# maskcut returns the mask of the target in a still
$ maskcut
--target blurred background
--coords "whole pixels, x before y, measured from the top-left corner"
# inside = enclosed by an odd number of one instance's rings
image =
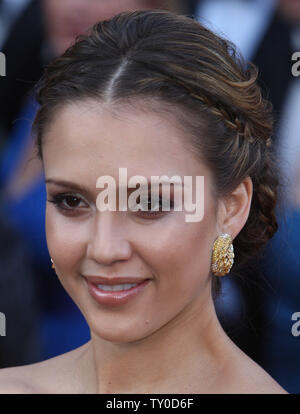
[[[225,330],[238,346],[259,364],[290,393],[300,393],[300,336],[292,335],[292,315],[300,310],[300,212],[300,77],[292,74],[292,54],[300,49],[300,0],[38,0],[0,0],[0,51],[6,55],[6,76],[0,76],[0,311],[6,315],[6,336],[0,336],[0,368],[34,363],[74,349],[89,340],[89,329],[80,312],[61,286],[52,268],[46,243],[44,222],[46,193],[41,165],[35,156],[31,126],[37,107],[33,93],[33,87],[42,75],[44,66],[67,48],[79,34],[95,22],[111,17],[121,11],[140,8],[163,8],[191,16],[217,33],[234,42],[244,57],[255,63],[259,70],[259,82],[264,94],[273,104],[275,124],[274,143],[281,169],[284,186],[282,201],[283,209],[278,209],[279,230],[263,251],[261,257],[237,273],[231,273],[222,279],[223,293],[216,301],[217,313]]]

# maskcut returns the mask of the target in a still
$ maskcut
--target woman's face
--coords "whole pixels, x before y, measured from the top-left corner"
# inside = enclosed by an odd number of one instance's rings
[[[93,332],[107,340],[123,342],[141,339],[166,325],[200,313],[201,306],[210,296],[210,263],[213,242],[218,234],[215,201],[212,196],[212,178],[210,170],[193,155],[187,147],[184,132],[175,127],[174,121],[150,112],[122,111],[116,117],[98,103],[82,102],[66,106],[55,115],[43,138],[43,153],[47,193],[46,224],[48,248],[55,265],[55,269],[62,284],[82,312]],[[95,186],[99,176],[111,176],[119,185],[119,168],[127,168],[128,181],[131,176],[140,175],[146,177],[165,175],[170,178],[175,175],[180,176],[183,182],[184,176],[192,176],[195,185],[195,176],[204,176],[204,216],[200,222],[185,221],[186,211],[165,211],[155,214],[139,211],[98,211],[96,200],[101,190]],[[100,303],[90,294],[87,283],[91,276],[110,278],[119,277],[137,277],[150,280],[144,289],[125,303],[111,305]]]

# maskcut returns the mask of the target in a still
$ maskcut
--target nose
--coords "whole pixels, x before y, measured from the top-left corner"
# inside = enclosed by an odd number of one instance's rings
[[[120,212],[104,211],[106,212],[98,212],[91,226],[90,235],[87,247],[87,258],[104,265],[109,265],[115,262],[127,260],[131,257],[131,245],[125,236],[122,224],[122,220],[120,220]]]

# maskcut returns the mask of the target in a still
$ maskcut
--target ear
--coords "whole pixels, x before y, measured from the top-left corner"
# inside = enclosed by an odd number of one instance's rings
[[[253,192],[253,184],[251,179],[248,175],[238,186],[234,191],[219,201],[217,220],[218,234],[219,236],[222,233],[229,233],[233,240],[238,234],[244,226],[248,218],[251,205],[252,196]]]

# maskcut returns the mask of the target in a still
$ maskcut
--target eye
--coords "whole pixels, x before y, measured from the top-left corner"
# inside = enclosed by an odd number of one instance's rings
[[[75,194],[67,194],[63,193],[65,194],[58,194],[53,196],[52,198],[51,198],[47,200],[52,203],[59,209],[67,211],[72,212],[76,210],[88,207],[88,204],[79,196]]]
[[[142,209],[137,211],[137,214],[143,216],[147,216],[152,217],[164,215],[174,207],[172,199],[168,202],[169,201],[162,199],[161,195],[158,199],[151,200],[151,196],[146,199],[146,203],[140,202],[140,197],[137,198],[137,202],[141,204],[140,205]]]

